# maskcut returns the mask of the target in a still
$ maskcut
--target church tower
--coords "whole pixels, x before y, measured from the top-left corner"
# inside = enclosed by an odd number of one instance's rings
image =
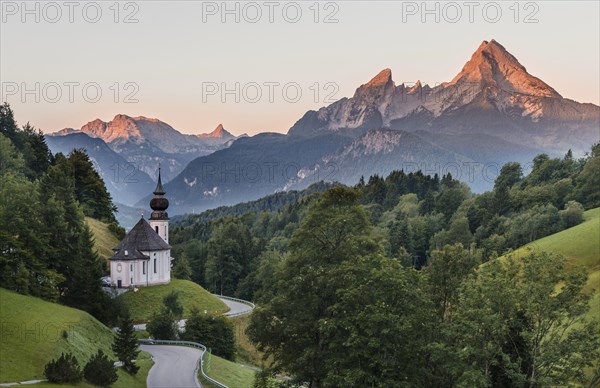
[[[169,219],[166,211],[169,205],[169,201],[164,197],[165,193],[161,180],[161,169],[159,164],[158,179],[157,185],[153,193],[154,195],[150,202],[150,206],[153,211],[150,216],[149,223],[153,230],[168,244],[169,240]]]

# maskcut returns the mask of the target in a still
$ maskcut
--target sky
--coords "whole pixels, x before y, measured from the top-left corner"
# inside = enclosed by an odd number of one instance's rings
[[[220,123],[235,135],[265,132],[285,132],[308,110],[317,109],[343,97],[351,97],[356,88],[385,68],[391,68],[395,84],[421,82],[433,85],[452,80],[483,40],[495,39],[514,55],[529,72],[545,81],[563,96],[581,102],[600,104],[600,1],[588,1],[481,2],[341,1],[251,2],[229,1],[60,1],[54,2],[1,0],[0,5],[0,71],[1,99],[10,103],[20,124],[28,122],[47,133],[67,127],[77,128],[97,118],[108,121],[118,114],[158,118],[184,133],[198,134],[211,131]]]

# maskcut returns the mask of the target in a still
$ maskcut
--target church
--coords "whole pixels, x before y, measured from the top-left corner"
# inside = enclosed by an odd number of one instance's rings
[[[162,185],[159,165],[158,181],[156,188],[153,192],[154,196],[150,202],[152,211],[149,222],[145,220],[143,214],[140,220],[129,232],[119,245],[113,249],[115,253],[110,259],[110,274],[111,284],[118,288],[141,287],[170,283],[171,261],[169,238],[169,219],[166,211],[170,203],[165,196],[165,192]]]

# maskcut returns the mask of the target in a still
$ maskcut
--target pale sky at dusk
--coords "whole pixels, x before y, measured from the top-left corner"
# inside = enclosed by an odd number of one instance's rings
[[[453,79],[483,40],[496,39],[524,65],[530,73],[542,79],[566,98],[600,104],[600,10],[598,1],[552,1],[520,2],[518,16],[512,2],[476,2],[470,23],[468,8],[459,0],[461,15],[441,1],[436,14],[434,1],[427,4],[434,12],[422,16],[421,2],[368,1],[304,2],[272,2],[273,22],[269,22],[269,5],[259,0],[251,6],[238,2],[239,14],[222,15],[222,2],[180,1],[140,1],[119,3],[118,23],[113,0],[87,5],[87,18],[93,21],[97,4],[103,12],[97,23],[86,22],[82,8],[91,2],[77,2],[70,24],[68,7],[61,6],[62,17],[52,24],[57,12],[40,2],[27,2],[32,10],[38,3],[39,15],[22,13],[21,2],[2,1],[0,36],[0,79],[2,83],[2,98],[10,103],[20,124],[28,122],[48,133],[67,127],[77,128],[97,118],[107,121],[119,113],[159,118],[184,133],[209,132],[221,122],[231,133],[286,132],[308,109],[316,109],[329,103],[324,99],[332,92],[332,100],[351,96],[359,85],[366,82],[384,68],[391,68],[396,84],[420,81],[433,85]],[[82,95],[83,84],[99,85],[102,95],[96,103],[87,102]],[[234,92],[224,96],[213,87],[234,89],[239,82],[239,103]],[[34,90],[36,81],[40,86],[38,103],[34,93],[22,95],[22,85]],[[73,102],[68,101],[69,83],[78,83],[74,88]],[[137,102],[125,103],[125,98],[132,91]],[[263,16],[255,23],[251,23],[259,8]],[[123,23],[128,14],[136,23]],[[295,90],[298,86],[302,93],[297,102]],[[328,14],[335,23],[323,23]],[[284,96],[282,90],[287,83],[289,93]],[[296,9],[302,9],[302,16],[296,17]],[[63,96],[56,97],[57,84]],[[269,90],[273,91],[273,102],[269,101]],[[263,95],[257,98],[257,84]],[[233,10],[237,2],[227,2]],[[503,14],[496,16],[497,6]]]

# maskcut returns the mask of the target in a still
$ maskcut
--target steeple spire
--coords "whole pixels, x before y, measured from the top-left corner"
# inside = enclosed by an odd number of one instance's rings
[[[164,197],[165,193],[164,189],[162,185],[161,177],[160,164],[159,169],[157,186],[153,193],[154,195],[150,202],[150,207],[153,211],[150,218],[152,220],[158,220],[160,219],[165,220],[169,219],[166,211],[169,205],[169,201]]]
[[[161,167],[159,162],[158,169],[158,180],[157,185],[153,193],[153,194],[158,195],[164,195],[165,193],[164,189],[162,185],[161,176]]]

